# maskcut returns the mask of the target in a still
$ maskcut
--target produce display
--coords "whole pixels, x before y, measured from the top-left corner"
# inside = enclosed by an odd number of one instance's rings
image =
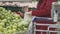
[[[0,34],[15,34],[20,33],[18,34],[23,34],[28,30],[29,22],[28,20],[23,20],[23,18],[22,18],[17,14],[15,12],[11,12],[11,10],[6,10],[5,8],[1,7],[0,8]]]

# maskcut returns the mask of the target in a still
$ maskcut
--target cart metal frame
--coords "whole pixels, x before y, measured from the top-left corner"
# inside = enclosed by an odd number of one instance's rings
[[[55,31],[55,34],[59,34],[60,31],[58,30],[59,31],[55,30],[53,31],[49,30],[49,28],[53,28],[60,29],[60,24],[39,24],[35,22],[33,23],[34,27],[33,25],[34,29],[34,34],[36,34],[36,31],[41,32],[41,33],[42,34],[42,32],[47,32],[47,34],[51,34],[49,33],[52,32],[54,33]],[[36,25],[42,26],[40,25],[47,26],[48,26],[48,29],[46,30],[40,30],[36,29]],[[52,20],[52,18],[44,18],[38,17],[34,17],[34,19],[37,18],[38,19],[40,19],[43,20],[41,19],[46,20]]]

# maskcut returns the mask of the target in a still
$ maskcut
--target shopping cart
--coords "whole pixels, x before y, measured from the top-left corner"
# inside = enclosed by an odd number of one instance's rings
[[[57,30],[60,28],[60,25],[59,24],[56,24],[56,22],[53,22],[53,19],[52,18],[46,18],[46,17],[35,17],[33,18],[33,25],[34,25],[34,34],[59,34],[60,31]],[[39,23],[37,23],[38,20],[40,20],[40,22]],[[47,21],[47,24],[46,21]],[[40,22],[41,22],[41,23]],[[49,22],[49,23],[48,22]]]

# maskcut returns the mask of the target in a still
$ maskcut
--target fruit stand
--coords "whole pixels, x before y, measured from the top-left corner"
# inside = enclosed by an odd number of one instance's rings
[[[30,32],[29,29],[30,28],[31,30],[32,24],[33,23],[29,23],[31,22],[27,19],[28,20],[25,20],[19,16],[19,15],[14,12],[11,12],[11,10],[6,10],[5,8],[1,7],[0,8],[0,34],[15,34],[16,33],[23,34],[28,32],[26,31]],[[30,24],[30,25],[29,26],[29,24]]]
[[[28,19],[26,20],[25,20],[20,16],[17,14],[16,13],[16,12],[21,11],[23,14],[24,12],[23,10],[22,12],[22,7],[18,6],[10,6],[4,5],[0,5],[0,34],[32,34],[32,24],[33,26],[32,21],[31,23]],[[31,10],[35,10],[37,8],[28,8]]]

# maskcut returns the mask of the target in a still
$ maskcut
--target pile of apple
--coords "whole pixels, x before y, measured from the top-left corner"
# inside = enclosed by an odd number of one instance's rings
[[[29,23],[28,25],[28,22],[30,21],[26,20],[22,21],[23,19],[17,14],[13,12],[10,11],[12,10],[6,10],[5,8],[1,7],[0,8],[0,34],[16,34],[18,32],[21,34],[23,34],[27,31]]]

